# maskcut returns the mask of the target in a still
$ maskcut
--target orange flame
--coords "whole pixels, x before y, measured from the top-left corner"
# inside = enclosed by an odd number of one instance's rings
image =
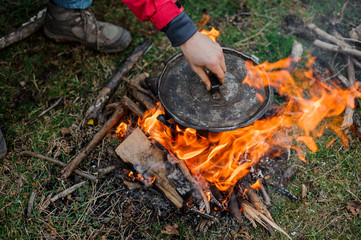
[[[129,125],[123,122],[121,122],[118,126],[115,132],[117,137],[120,139],[123,139],[127,130],[128,126]]]
[[[347,146],[347,139],[340,129],[342,118],[338,117],[344,110],[346,106],[354,107],[354,98],[361,98],[361,93],[356,85],[347,89],[342,89],[335,85],[330,85],[315,79],[312,68],[302,72],[298,69],[291,73],[287,70],[291,61],[290,57],[274,63],[264,63],[255,67],[250,61],[245,63],[248,73],[243,82],[255,87],[262,87],[270,81],[266,79],[271,79],[270,84],[279,94],[287,99],[279,108],[276,116],[256,121],[251,125],[232,131],[217,133],[203,131],[199,132],[190,128],[184,128],[177,125],[175,129],[170,129],[155,119],[165,111],[159,106],[147,112],[143,119],[139,119],[138,123],[151,137],[159,142],[179,159],[184,160],[194,175],[206,180],[215,185],[220,191],[225,191],[250,172],[250,168],[255,164],[272,149],[289,148],[296,150],[301,160],[306,161],[305,154],[302,145],[306,146],[313,152],[317,151],[317,146],[313,137],[321,136],[325,128],[332,129],[341,139],[344,145]],[[314,59],[310,59],[307,65],[311,66]]]
[[[204,29],[199,33],[201,33],[207,36],[213,40],[215,43],[216,41],[216,39],[219,35],[219,31],[213,27],[212,27],[210,31],[208,31]]]
[[[262,186],[260,180],[261,179],[257,179],[257,181],[249,187],[253,188],[251,189],[258,190],[262,188]]]
[[[142,182],[146,185],[150,185],[154,183],[155,179],[155,177],[151,177],[145,178],[140,174],[139,173],[135,176],[134,177],[134,172],[132,171],[131,170],[128,174],[128,175],[134,182],[136,179]]]

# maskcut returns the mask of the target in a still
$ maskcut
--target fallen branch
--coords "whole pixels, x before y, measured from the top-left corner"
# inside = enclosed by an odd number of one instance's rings
[[[114,165],[104,168],[100,169],[98,169],[98,176],[103,176],[111,172],[116,169],[116,166]]]
[[[61,177],[65,179],[69,177],[71,174],[79,165],[83,160],[97,145],[107,134],[119,121],[125,113],[125,111],[122,103],[116,107],[114,112],[110,119],[106,122],[102,128],[96,133],[94,137],[87,145],[87,146],[82,149],[74,159],[70,161],[62,171],[62,175]]]
[[[356,57],[361,58],[361,51],[348,47],[344,47],[328,43],[318,40],[316,40],[312,43],[316,46],[329,51],[341,53],[351,55]]]
[[[12,44],[24,39],[40,29],[44,24],[45,17],[46,13],[46,8],[37,13],[37,15],[33,16],[29,21],[25,23],[20,27],[6,35],[0,38],[0,50],[11,45]]]
[[[29,156],[34,157],[45,160],[63,167],[67,166],[66,165],[66,163],[64,163],[56,159],[43,155],[33,152],[28,151],[24,151],[20,153],[20,156]],[[74,170],[74,173],[91,181],[96,182],[97,182],[97,178],[96,177],[92,175],[79,170]]]
[[[81,124],[82,128],[86,126],[89,120],[93,119],[93,120],[97,119],[99,123],[104,121],[104,115],[103,111],[109,100],[113,95],[120,84],[123,76],[125,76],[140,58],[143,55],[149,50],[152,45],[152,42],[147,40],[137,46],[134,50],[129,56],[120,66],[117,70],[105,84],[94,101],[91,105],[86,112]]]

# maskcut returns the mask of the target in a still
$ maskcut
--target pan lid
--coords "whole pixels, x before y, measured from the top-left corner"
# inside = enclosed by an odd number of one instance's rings
[[[216,93],[207,91],[206,87],[198,76],[194,73],[185,59],[183,54],[179,53],[172,57],[167,63],[159,79],[158,88],[158,92],[159,98],[165,110],[178,124],[199,130],[207,130],[215,132],[220,132],[232,130],[249,125],[259,118],[267,111],[271,104],[273,96],[273,91],[269,84],[266,86],[259,88],[252,87],[247,84],[242,83],[247,74],[247,70],[245,66],[245,61],[251,61],[257,65],[259,64],[250,57],[240,52],[230,48],[223,47],[223,52],[227,68],[224,84],[220,86],[216,89]],[[263,98],[263,101],[258,100]]]

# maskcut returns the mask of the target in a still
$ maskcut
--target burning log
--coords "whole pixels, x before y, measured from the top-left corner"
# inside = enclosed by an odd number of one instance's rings
[[[69,177],[71,174],[78,166],[83,160],[97,145],[107,134],[119,121],[123,116],[125,113],[124,107],[122,103],[116,107],[114,112],[110,119],[109,119],[94,137],[87,145],[86,147],[82,149],[74,159],[70,161],[62,171],[62,175],[61,177],[65,179]]]
[[[126,75],[139,59],[143,55],[149,50],[152,45],[152,41],[144,41],[143,43],[139,44],[125,61],[121,64],[117,70],[112,76],[105,84],[92,104],[88,109],[85,114],[85,116],[81,124],[82,127],[85,127],[89,121],[89,120],[97,119],[99,123],[104,121],[104,115],[103,111],[109,100],[113,95],[120,84],[124,75]]]
[[[40,29],[44,24],[45,17],[46,13],[46,8],[40,11],[27,22],[25,23],[20,27],[6,35],[0,38],[0,50],[11,45],[12,44],[22,40],[29,36]]]
[[[56,164],[60,166],[65,167],[66,165],[66,163],[64,163],[56,159],[43,155],[33,152],[28,151],[24,151],[20,153],[20,156],[29,156],[39,158]],[[92,175],[79,170],[74,170],[74,173],[91,181],[96,182],[97,182],[97,178],[96,177]]]
[[[136,169],[143,172],[155,177],[155,183],[159,188],[176,207],[181,208],[183,205],[183,200],[166,176],[166,171],[164,163],[164,156],[163,151],[157,148],[153,147],[148,139],[141,129],[137,128],[117,147],[116,152],[125,162],[132,163]]]

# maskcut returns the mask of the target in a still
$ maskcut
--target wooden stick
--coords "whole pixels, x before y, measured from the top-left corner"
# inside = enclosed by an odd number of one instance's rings
[[[94,101],[91,105],[86,112],[81,124],[82,128],[86,126],[89,120],[96,119],[100,122],[102,122],[102,113],[110,98],[112,97],[122,80],[122,77],[127,74],[130,70],[140,58],[143,55],[149,50],[152,45],[151,41],[146,40],[142,43],[138,45],[125,61],[121,64],[117,70],[106,83],[103,87]]]
[[[33,16],[29,21],[25,23],[20,27],[6,35],[0,38],[0,50],[11,45],[12,44],[24,39],[40,29],[44,24],[45,17],[46,13],[46,8],[37,13],[37,15]]]
[[[23,125],[28,125],[32,124],[38,120],[38,118],[39,118],[44,115],[51,110],[57,106],[63,99],[61,96],[55,103],[41,113],[35,118],[28,122]]]
[[[311,30],[315,33],[320,37],[326,40],[338,45],[339,46],[347,47],[351,47],[350,45],[346,44],[341,40],[336,37],[329,34],[316,26],[315,24],[311,23],[309,24],[307,24],[306,27]]]
[[[123,104],[119,104],[115,109],[115,111],[111,117],[104,125],[96,134],[92,140],[87,144],[87,146],[82,149],[74,159],[70,161],[62,171],[62,175],[61,177],[65,179],[69,177],[71,174],[78,166],[83,160],[97,145],[107,134],[113,127],[115,125],[116,125],[123,116],[125,114],[125,110],[124,109]]]
[[[34,157],[45,160],[63,167],[67,166],[66,165],[66,163],[64,163],[56,159],[43,155],[33,152],[28,151],[24,151],[20,153],[20,156],[29,156]],[[74,173],[91,181],[96,182],[97,182],[97,178],[96,177],[92,175],[79,170],[74,170]]]
[[[252,188],[248,188],[246,192],[246,194],[251,202],[255,208],[257,210],[266,216],[271,220],[274,221],[271,215],[264,204],[262,202],[260,198]]]
[[[142,91],[138,91],[138,87],[139,89],[143,89],[141,86],[141,82],[144,81],[145,78],[149,76],[147,73],[143,73],[131,79],[130,81],[133,85],[138,86],[137,89],[131,89],[130,92],[134,98],[147,108],[148,110],[153,108],[155,107],[155,103],[153,102],[157,101],[157,100],[153,94],[148,90],[147,94],[142,93]]]
[[[137,115],[138,117],[142,117],[144,115],[145,111],[144,111],[135,103],[129,98],[126,96],[123,97],[124,102],[124,106]]]
[[[316,40],[312,43],[316,46],[329,51],[342,53],[345,54],[351,55],[356,57],[361,58],[361,51],[356,50],[349,47],[344,47],[332,44],[327,43],[319,40]]]

